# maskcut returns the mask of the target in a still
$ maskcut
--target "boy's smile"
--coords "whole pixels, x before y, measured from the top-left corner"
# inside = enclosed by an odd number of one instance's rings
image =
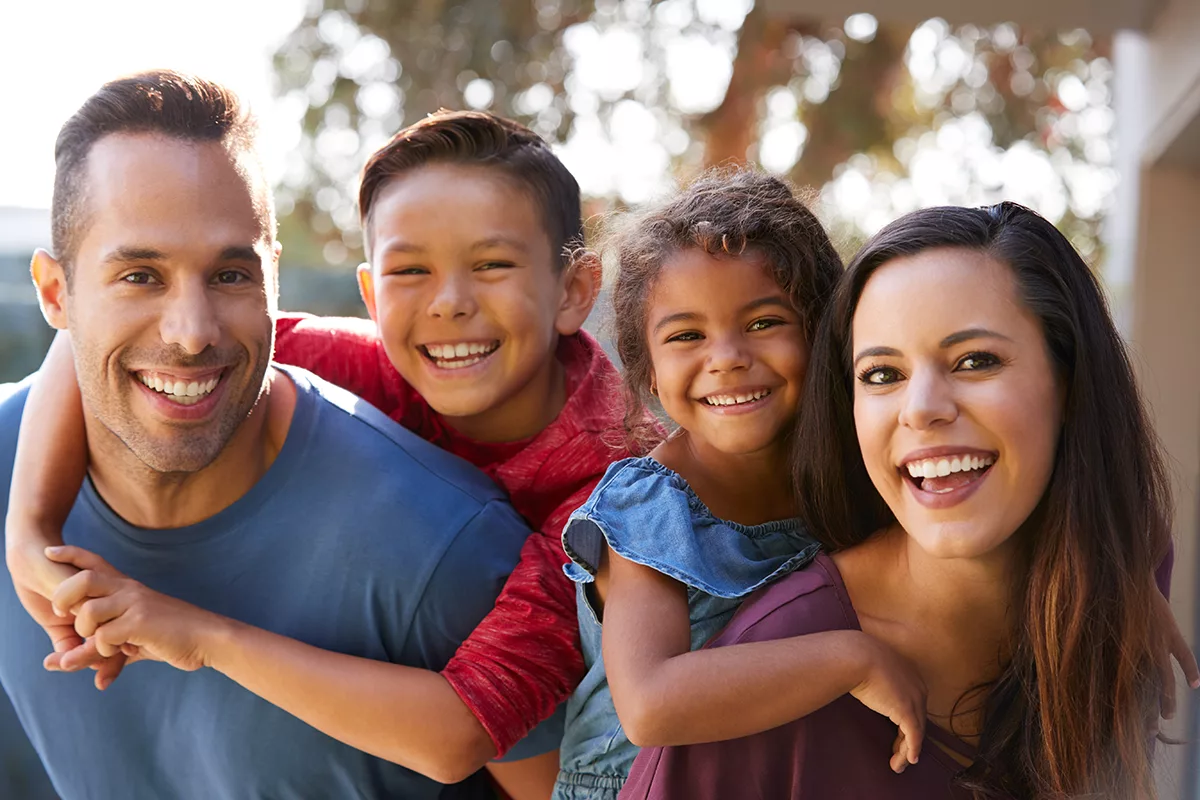
[[[562,367],[555,357],[558,336],[576,333],[592,304],[591,280],[587,277],[587,302],[579,303],[579,276],[563,267],[546,230],[545,215],[528,190],[499,169],[487,165],[434,162],[398,175],[380,190],[371,212],[372,262],[358,273],[365,304],[379,327],[386,352],[398,371],[452,427],[477,440],[510,441],[533,436],[553,420],[566,398]]]

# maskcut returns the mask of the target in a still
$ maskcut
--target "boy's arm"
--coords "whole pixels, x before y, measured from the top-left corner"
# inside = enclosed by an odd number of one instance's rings
[[[917,759],[925,722],[925,690],[911,665],[862,631],[830,631],[774,641],[748,643],[690,652],[690,628],[686,587],[653,569],[624,559],[609,549],[607,554],[609,582],[603,620],[603,658],[615,708],[629,740],[641,746],[684,745],[744,737],[779,726],[805,716],[848,693],[899,725],[904,741],[903,751],[892,756],[892,767],[898,771]]]
[[[164,661],[184,670],[212,667],[252,692],[347,745],[412,769],[442,783],[459,782],[482,767],[496,752],[487,733],[438,672],[331,652],[220,616],[166,596],[120,574],[96,555],[74,547],[64,547],[53,557],[83,570],[63,583],[54,597],[57,607],[75,611],[80,635],[91,637],[88,645],[62,658],[62,668],[70,671],[87,665],[91,646],[103,656],[124,646],[137,647],[142,656]],[[401,657],[411,662],[444,659],[487,610],[514,563],[514,548],[505,543],[524,533],[514,513],[490,513],[485,509],[456,537],[421,595]]]
[[[367,319],[337,317],[319,317],[297,313],[282,313],[276,320],[275,361],[307,369],[322,378],[357,395],[403,424],[403,418],[415,397],[415,393],[392,366],[380,342],[375,324]]]

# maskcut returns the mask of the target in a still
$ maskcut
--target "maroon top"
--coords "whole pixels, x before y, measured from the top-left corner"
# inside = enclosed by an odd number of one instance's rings
[[[620,796],[621,800],[810,800],[972,800],[971,792],[953,785],[953,777],[964,768],[930,738],[970,759],[972,747],[930,724],[919,762],[897,776],[888,766],[897,727],[847,694],[804,718],[759,734],[729,741],[678,747],[642,749]],[[754,595],[708,647],[777,639],[831,630],[862,630],[834,561],[822,553],[812,563]]]

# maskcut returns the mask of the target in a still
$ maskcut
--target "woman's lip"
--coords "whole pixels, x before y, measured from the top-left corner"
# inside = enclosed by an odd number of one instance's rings
[[[934,493],[925,491],[918,486],[915,479],[908,475],[906,471],[902,471],[901,476],[902,481],[906,484],[918,503],[927,508],[935,510],[947,509],[957,505],[970,498],[980,487],[991,473],[991,465],[980,472],[979,476],[968,483],[948,492],[942,493]]]
[[[930,447],[912,451],[904,456],[896,466],[901,469],[912,462],[957,455],[966,455],[984,458],[988,457],[995,458],[999,455],[996,451],[967,446],[953,445],[945,445],[941,446]]]

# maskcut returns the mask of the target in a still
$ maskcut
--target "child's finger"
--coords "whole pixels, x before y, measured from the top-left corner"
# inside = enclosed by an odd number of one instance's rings
[[[123,654],[119,653],[118,654],[106,660],[97,666],[97,672],[94,679],[95,686],[98,690],[102,691],[112,684],[120,673],[123,668],[127,658]]]
[[[1197,662],[1197,657],[1176,626],[1170,636],[1170,648],[1172,657],[1178,662],[1190,687],[1194,689],[1200,688],[1200,666]]]
[[[59,655],[58,665],[60,670],[72,672],[87,668],[100,663],[104,659],[98,654],[93,640],[87,640],[81,645]]]
[[[905,746],[904,755],[908,764],[917,764],[923,743],[925,728],[925,715],[917,713],[908,718],[902,723],[901,728]]]
[[[78,608],[75,614],[75,629],[78,634],[85,638],[93,636],[97,628],[122,614],[126,609],[126,604],[120,595],[108,595],[102,597],[87,599]],[[112,653],[106,653],[102,647],[100,653],[107,656]]]
[[[73,565],[81,570],[93,570],[110,573],[116,572],[104,559],[92,552],[72,545],[46,547],[44,551],[46,558],[54,562]]]
[[[894,740],[893,745],[893,752],[889,760],[889,766],[892,771],[898,774],[903,772],[908,765],[907,759],[905,755],[906,749],[904,732],[900,731]]]
[[[119,586],[117,579],[111,576],[91,570],[83,570],[68,578],[59,585],[51,599],[55,610],[61,613],[72,612],[89,597],[101,597],[112,593]]]

